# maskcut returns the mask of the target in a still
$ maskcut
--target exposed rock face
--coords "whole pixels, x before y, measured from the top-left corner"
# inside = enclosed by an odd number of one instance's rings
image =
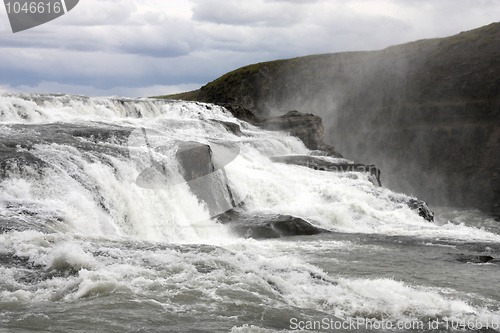
[[[224,107],[229,111],[230,111],[233,116],[241,120],[245,121],[254,125],[257,125],[265,121],[266,117],[256,115],[256,114],[247,108],[242,106],[241,104],[226,103],[216,102],[216,104],[217,104]]]
[[[259,125],[261,128],[269,130],[280,130],[287,131],[291,134],[301,139],[308,148],[318,150],[322,144],[323,146],[324,134],[324,129],[321,118],[312,114],[304,114],[297,111],[290,111],[282,116],[269,118]]]
[[[479,264],[491,262],[495,262],[495,258],[491,256],[487,255],[476,255],[458,254],[460,255],[456,255],[457,259],[457,261],[464,263],[474,263]]]
[[[342,155],[332,146],[324,143],[324,129],[321,118],[312,114],[307,114],[294,110],[288,112],[284,115],[276,117],[257,116],[251,111],[238,104],[219,103],[231,112],[235,117],[267,130],[285,131],[299,138],[304,142],[305,146],[312,150],[318,150],[318,154],[333,156],[342,158]],[[241,133],[239,128],[235,129],[233,123],[228,129],[237,135]]]
[[[309,149],[322,151],[328,155],[338,157],[343,157],[340,153],[336,151],[334,147],[324,143],[324,129],[321,118],[312,114],[307,114],[294,110],[288,112],[282,116],[266,118],[257,126],[259,126],[264,129],[271,130],[280,130],[287,131],[292,135],[300,138]]]
[[[418,213],[423,218],[428,221],[433,221],[434,219],[434,214],[429,208],[426,203],[420,200],[413,198],[406,202],[408,206]]]
[[[288,215],[281,215],[277,214],[269,215],[250,215],[244,212],[240,212],[235,210],[231,210],[219,216],[219,221],[230,226],[231,230],[241,237],[258,239],[277,238],[289,236],[308,235],[313,235],[329,231],[314,226],[308,222],[300,218]]]
[[[336,148],[351,160],[374,163],[390,176],[383,182],[394,190],[417,195],[434,204],[477,208],[500,215],[500,22],[446,38],[426,40],[390,47],[381,51],[326,54],[250,65],[229,73],[190,94],[189,98],[209,102],[238,103],[260,115],[281,114],[287,110],[306,110],[322,117],[324,121],[326,142],[335,144]]]

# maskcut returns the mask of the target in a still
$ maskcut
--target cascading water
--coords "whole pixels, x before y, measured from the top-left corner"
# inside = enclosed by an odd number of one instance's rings
[[[498,331],[500,325],[498,281],[500,250],[500,229],[491,218],[476,211],[463,211],[439,208],[434,223],[425,220],[403,202],[409,197],[373,185],[368,174],[356,172],[333,173],[271,161],[272,156],[311,154],[299,140],[284,133],[263,131],[235,118],[222,107],[200,103],[144,99],[92,98],[83,96],[33,95],[1,95],[0,105],[0,329],[12,332],[37,331],[93,331],[252,332],[369,330],[394,331],[402,329],[420,331],[487,330]],[[326,231],[313,236],[299,236],[264,240],[244,239],[220,222],[219,215],[236,206],[254,217],[282,214],[301,218]],[[187,179],[178,154],[195,152],[195,161],[207,151],[214,168]],[[230,124],[239,126],[240,131],[232,131]],[[333,163],[339,159],[320,157]]]

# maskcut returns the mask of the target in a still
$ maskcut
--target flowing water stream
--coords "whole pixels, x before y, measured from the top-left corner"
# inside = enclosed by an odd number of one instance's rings
[[[500,331],[500,224],[483,212],[431,206],[436,214],[434,223],[425,220],[398,199],[407,197],[373,185],[367,174],[351,172],[336,173],[272,162],[269,157],[281,155],[306,155],[311,153],[299,140],[284,133],[260,130],[235,118],[222,107],[200,103],[143,99],[98,98],[62,95],[4,95],[0,99],[0,332],[244,332],[443,331]],[[220,222],[217,215],[225,210],[218,202],[215,210],[193,193],[191,184],[183,181],[176,156],[177,142],[186,142],[237,147],[236,154],[209,179],[229,186],[231,195],[215,185],[211,189],[223,202],[244,203],[244,210],[256,216],[281,214],[297,216],[331,232],[315,235],[259,240],[240,237]],[[159,162],[169,176],[161,186],[142,186],[137,180],[142,171]],[[228,131],[228,122],[240,126],[241,132]]]

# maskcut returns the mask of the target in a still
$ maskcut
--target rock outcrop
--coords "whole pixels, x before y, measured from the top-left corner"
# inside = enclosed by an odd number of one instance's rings
[[[300,138],[309,149],[320,149],[320,146],[323,145],[324,135],[324,129],[321,118],[312,114],[304,114],[297,111],[290,111],[283,116],[269,118],[260,124],[261,128],[269,130],[278,130],[288,131],[290,134]]]
[[[219,103],[219,105],[223,106],[233,114],[238,119],[243,120],[261,128],[268,130],[283,131],[287,132],[294,136],[298,137],[309,149],[318,151],[317,153],[341,158],[343,156],[331,145],[324,143],[324,128],[321,117],[311,114],[303,113],[296,110],[292,110],[281,116],[273,117],[269,117],[260,115],[256,115],[251,111],[242,106],[237,104]],[[238,135],[240,128],[234,128],[234,124],[227,126],[228,130]]]
[[[230,210],[218,216],[220,222],[229,226],[232,231],[240,237],[257,239],[276,238],[305,235],[312,235],[329,232],[329,231],[315,226],[303,219],[289,215],[270,214],[264,215],[253,215],[243,211],[240,211],[236,210]]]
[[[325,141],[332,144],[348,158],[355,161],[376,163],[389,177],[383,182],[392,189],[421,197],[434,204],[477,208],[500,215],[500,23],[494,23],[487,26],[446,38],[423,40],[376,51],[316,55],[250,65],[231,72],[193,92],[172,96],[206,102],[239,104],[261,116],[279,115],[288,110],[306,110],[323,118],[325,129]]]
[[[429,221],[433,221],[434,219],[434,214],[429,208],[426,203],[420,200],[413,198],[409,199],[411,200],[406,201],[406,203],[409,207],[415,211],[422,217],[426,220]]]
[[[457,254],[459,255],[455,255],[457,261],[458,261],[462,263],[469,263],[480,264],[496,262],[497,263],[500,261],[496,260],[495,259],[495,258],[489,255],[479,255],[461,254]]]

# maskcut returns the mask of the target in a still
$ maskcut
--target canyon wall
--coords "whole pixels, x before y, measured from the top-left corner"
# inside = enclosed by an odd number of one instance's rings
[[[480,209],[500,216],[500,23],[494,23],[487,26],[446,38],[423,40],[390,47],[379,51],[341,53],[316,55],[249,65],[226,74],[198,90],[168,97],[218,103],[239,104],[259,115],[270,116],[284,114],[291,109],[322,116],[325,128],[325,139],[347,158],[364,163],[376,164],[382,171],[384,185],[392,189],[417,196],[433,205],[448,205]]]

